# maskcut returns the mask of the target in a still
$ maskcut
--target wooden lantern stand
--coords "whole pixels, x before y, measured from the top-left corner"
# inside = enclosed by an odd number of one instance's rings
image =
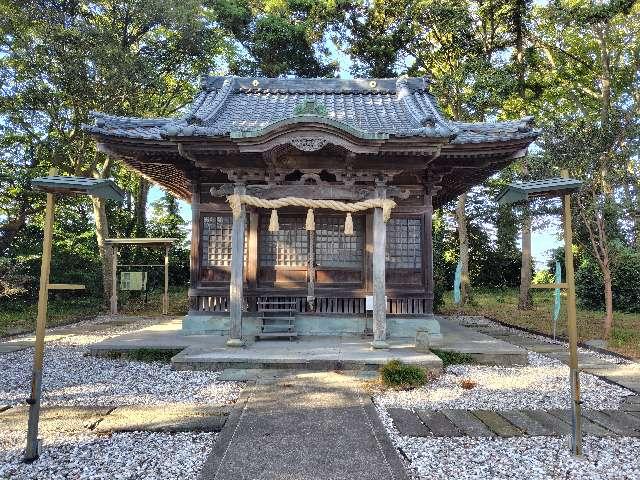
[[[30,396],[26,401],[29,406],[29,413],[27,439],[24,461],[29,462],[36,460],[40,455],[41,442],[38,438],[38,429],[41,399],[45,336],[49,290],[79,290],[84,289],[85,285],[67,284],[49,284],[52,245],[53,227],[56,194],[84,194],[119,201],[124,200],[124,193],[110,180],[78,177],[56,176],[56,169],[50,169],[49,176],[36,178],[31,182],[34,189],[46,192],[46,205],[43,238],[43,250],[41,264],[35,344]]]
[[[582,429],[581,400],[577,346],[578,337],[577,332],[576,303],[576,297],[572,245],[572,227],[570,194],[580,187],[582,182],[574,179],[570,179],[567,170],[562,170],[560,178],[556,178],[520,183],[509,184],[499,195],[497,199],[499,204],[508,204],[525,201],[537,197],[553,197],[562,196],[563,202],[563,229],[566,278],[564,283],[542,284],[532,285],[532,288],[554,289],[558,288],[567,290],[567,329],[569,341],[569,360],[571,395],[572,423],[571,448],[573,454],[577,456],[582,455]]]

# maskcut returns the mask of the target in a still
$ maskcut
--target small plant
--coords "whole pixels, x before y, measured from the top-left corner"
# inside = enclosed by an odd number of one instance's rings
[[[469,390],[474,388],[477,386],[477,382],[471,379],[463,379],[460,384],[463,389]]]
[[[468,364],[473,363],[473,359],[470,354],[450,351],[446,351],[432,348],[431,351],[433,353],[441,359],[443,363],[443,369],[450,365],[463,364]]]
[[[417,366],[404,364],[399,360],[395,359],[386,363],[380,370],[382,383],[386,386],[401,389],[412,389],[426,384],[428,377],[427,373],[424,369]]]

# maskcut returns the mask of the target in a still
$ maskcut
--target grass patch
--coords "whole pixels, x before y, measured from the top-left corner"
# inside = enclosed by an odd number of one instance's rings
[[[468,364],[473,363],[473,359],[470,354],[451,351],[446,351],[432,348],[431,351],[433,353],[441,359],[443,363],[443,369],[450,365],[464,364]]]
[[[518,310],[518,289],[497,289],[493,290],[473,290],[474,304],[460,308],[454,304],[451,292],[444,296],[444,305],[439,312],[444,315],[477,315],[489,317],[510,325],[526,328],[550,335],[553,331],[551,316],[553,308],[553,296],[552,291],[533,290],[534,309],[525,311]],[[621,354],[640,359],[640,314],[635,313],[625,313],[614,311],[614,326],[608,348]],[[578,307],[577,314],[578,337],[581,342],[602,337],[602,320],[605,312],[585,309]],[[556,334],[561,337],[567,337],[566,304],[564,297]]]
[[[67,293],[57,299],[55,294],[51,294],[48,305],[47,327],[53,327],[66,325],[83,320],[92,318],[109,312],[102,298],[91,297],[83,293],[77,293],[72,296]],[[37,299],[32,302],[23,302],[5,303],[0,306],[0,338],[34,331],[37,317]],[[144,305],[141,299],[130,296],[119,308],[119,313],[127,315],[152,316],[160,316],[162,309],[162,291],[154,291],[149,294],[148,302]],[[188,307],[187,287],[176,287],[169,290],[169,315],[182,315],[186,314]]]
[[[401,389],[412,389],[426,384],[428,377],[427,373],[424,369],[417,366],[404,364],[399,360],[391,360],[384,365],[380,370],[381,380],[384,386]]]

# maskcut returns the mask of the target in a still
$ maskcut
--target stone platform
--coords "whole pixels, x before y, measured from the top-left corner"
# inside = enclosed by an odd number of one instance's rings
[[[252,337],[247,338],[247,345],[240,348],[226,347],[226,335],[183,335],[180,318],[168,318],[154,323],[142,329],[94,344],[88,347],[91,354],[98,356],[129,352],[140,349],[154,349],[171,351],[182,350],[171,359],[174,369],[191,369],[218,370],[228,368],[278,368],[320,370],[339,370],[346,369],[367,370],[376,369],[391,359],[399,359],[407,363],[419,365],[436,370],[442,367],[442,361],[431,352],[419,352],[414,349],[414,338],[390,338],[388,350],[373,350],[370,346],[371,337],[362,336],[301,336],[296,340],[266,340],[254,342]],[[441,350],[467,353],[478,363],[508,365],[527,364],[527,353],[525,349],[461,326],[445,317],[438,317],[442,337],[433,342],[433,347]]]

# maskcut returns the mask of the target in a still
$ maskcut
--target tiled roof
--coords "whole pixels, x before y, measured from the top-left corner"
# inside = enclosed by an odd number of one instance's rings
[[[204,77],[200,90],[187,113],[182,118],[151,119],[111,116],[96,112],[94,125],[82,125],[86,131],[96,134],[137,139],[160,140],[176,137],[239,137],[249,135],[259,135],[261,130],[277,123],[289,120],[295,121],[316,120],[320,117],[333,125],[366,138],[397,137],[415,137],[446,138],[457,144],[495,142],[533,138],[539,135],[532,127],[530,118],[507,122],[485,123],[466,123],[449,121],[444,117],[428,87],[428,80],[421,78],[375,79],[343,80],[339,79],[311,79],[215,77]],[[300,113],[300,107],[306,105],[315,107],[317,112]]]

